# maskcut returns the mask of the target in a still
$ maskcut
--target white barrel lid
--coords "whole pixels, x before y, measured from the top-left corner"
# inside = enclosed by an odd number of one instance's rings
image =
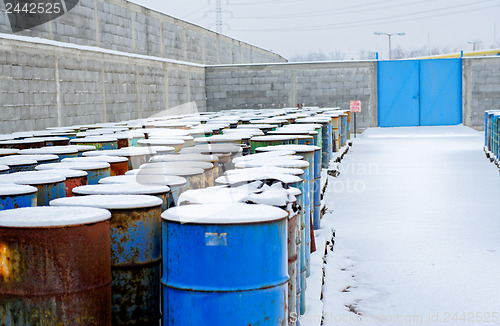
[[[288,190],[290,194],[292,194],[294,196],[298,196],[302,194],[302,191],[299,189],[294,187],[290,187]]]
[[[108,184],[88,185],[76,187],[72,190],[74,194],[83,195],[149,195],[164,194],[169,192],[170,188],[165,185],[148,185],[142,184],[135,182],[136,183],[122,184]]]
[[[157,168],[137,169],[126,171],[125,175],[166,175],[187,176],[191,176],[205,173],[204,170],[200,168],[178,167],[167,167],[165,168]]]
[[[237,129],[253,129],[257,128],[260,129],[277,128],[278,126],[279,125],[271,124],[267,124],[257,123],[251,122],[251,124],[247,124],[239,125],[238,124]]]
[[[112,142],[116,142],[118,138],[110,136],[104,135],[103,135],[101,136],[90,136],[82,138],[78,138],[70,140],[70,143],[74,144],[83,143],[95,143]]]
[[[78,144],[80,145],[68,145],[68,147],[75,148],[79,152],[96,151],[96,146],[92,145],[82,145]]]
[[[10,167],[7,165],[0,164],[0,171],[5,171],[10,170]]]
[[[282,174],[288,174],[300,176],[304,174],[304,170],[297,168],[287,168],[279,167],[271,165],[265,165],[260,167],[246,168],[240,168],[226,171],[224,174],[225,175],[242,174],[249,173],[251,174],[259,172],[271,174],[273,173]]]
[[[24,172],[17,172],[9,174],[0,175],[0,183],[11,183],[29,185],[38,185],[42,184],[63,182],[66,178],[61,174],[56,171],[26,171]]]
[[[221,144],[203,144],[197,145],[193,147],[187,148],[187,150],[192,150],[192,152],[203,153],[238,153],[242,152],[242,149],[240,145],[236,144],[227,143],[223,143]],[[181,152],[182,154],[182,149]]]
[[[43,140],[44,142],[49,141],[54,141],[69,140],[69,138],[68,137],[54,136],[35,136],[37,137],[29,138],[25,138],[25,140]]]
[[[5,156],[18,154],[20,150],[18,149],[10,149],[0,148],[0,155],[1,155]]]
[[[304,118],[298,119],[297,118],[296,123],[329,123],[331,119],[331,118],[324,116],[315,116],[313,117]]]
[[[100,155],[102,156],[96,156],[78,157],[66,158],[60,161],[63,163],[72,162],[102,162],[113,163],[128,162],[128,160],[126,157],[114,156],[104,155]]]
[[[20,151],[19,154],[23,155],[26,154],[56,154],[54,155],[63,154],[74,154],[78,153],[78,149],[72,146],[68,145],[64,146],[48,146],[40,148],[25,149]]]
[[[277,145],[275,146],[259,147],[255,150],[258,151],[274,151],[279,150],[277,151],[284,150],[292,150],[296,152],[297,153],[305,153],[312,152],[317,150],[321,150],[321,148],[317,146],[311,145]]]
[[[252,173],[238,174],[229,175],[225,176],[220,176],[215,180],[217,184],[222,185],[233,185],[243,183],[248,183],[253,181],[262,180],[277,180],[287,184],[301,183],[304,180],[299,177],[294,175],[287,174],[269,173],[257,171]]]
[[[178,205],[191,204],[223,203],[242,202],[247,197],[249,193],[255,191],[258,187],[251,184],[248,184],[243,186],[231,188],[225,185],[210,187],[199,189],[192,189],[185,191],[179,196]]]
[[[128,175],[112,176],[103,178],[99,180],[99,184],[116,184],[133,183],[137,183],[147,185],[166,185],[170,187],[173,187],[185,185],[188,181],[183,177],[178,176],[162,175],[142,175]]]
[[[101,222],[110,219],[111,213],[107,210],[99,208],[83,207],[45,207],[30,207],[14,209],[10,210],[0,211],[0,226],[5,227],[45,227],[66,226],[86,224]]]
[[[258,205],[239,203],[219,204],[210,204],[190,205],[174,207],[169,209],[162,214],[162,218],[169,221],[184,223],[203,224],[248,224],[270,222],[280,220],[287,217],[287,212],[279,208],[266,205]]]
[[[147,129],[147,132],[150,137],[157,138],[163,138],[161,137],[170,138],[174,138],[182,136],[187,136],[191,135],[189,130],[175,129]]]
[[[38,162],[43,162],[48,161],[59,160],[59,156],[58,156],[54,154],[26,154],[21,156],[23,157],[23,158],[35,160]]]
[[[24,132],[20,131],[22,132],[12,132],[14,133],[10,134],[16,138],[26,138],[33,137],[34,135],[34,131],[26,131]]]
[[[268,135],[264,136],[260,136],[252,137],[251,141],[274,141],[289,140],[293,140],[297,138],[296,136],[290,135]]]
[[[154,146],[149,146],[153,151],[159,154],[164,153],[168,154],[172,154],[175,152],[175,148],[170,146],[160,146],[152,145]]]
[[[292,158],[293,158],[296,153],[293,151],[288,150],[285,150],[281,151],[274,151],[258,153],[237,157],[233,159],[233,163],[262,159],[267,159],[273,157],[277,157],[286,156]]]
[[[32,158],[25,158],[21,155],[14,155],[10,156],[0,157],[0,164],[11,166],[27,165],[32,164],[38,164],[38,161]]]
[[[67,197],[56,199],[50,201],[50,206],[83,206],[110,209],[127,209],[146,208],[150,207],[161,206],[163,202],[161,199],[155,196],[145,195],[90,195],[86,196],[81,196]]]
[[[73,169],[58,169],[56,170],[52,170],[56,173],[63,175],[66,178],[77,178],[84,177],[88,176],[88,173],[86,171]],[[44,170],[50,172],[51,170]]]
[[[200,168],[205,170],[210,169],[211,169],[215,166],[212,163],[203,161],[187,161],[183,162],[154,162],[143,164],[138,168],[141,169],[150,168],[157,169],[161,168],[166,169],[182,167],[191,168]]]
[[[224,135],[235,135],[242,136],[242,134],[245,138],[247,135],[258,136],[262,136],[264,135],[263,131],[257,128],[253,129],[224,129],[223,132]]]
[[[311,135],[316,135],[319,133],[318,132],[311,128],[312,129],[300,128],[282,128],[277,130],[268,132],[268,135],[291,135],[291,134],[299,136],[309,136],[314,137]]]
[[[218,162],[219,158],[215,155],[207,155],[195,153],[191,153],[193,154],[178,154],[164,155],[160,155],[152,157],[150,161],[153,162],[176,162],[195,161]]]
[[[152,146],[156,145],[163,146],[167,146],[184,145],[185,141],[179,138],[166,138],[168,139],[162,138],[150,138],[148,139],[142,139],[137,141],[137,144],[143,146],[143,147],[151,145]]]
[[[234,141],[241,141],[243,137],[236,135],[238,134],[224,134],[220,135],[212,135],[214,136],[196,138],[194,141],[196,143],[217,142]]]
[[[10,140],[0,141],[0,144],[4,145],[19,144],[41,143],[44,143],[44,140],[42,139],[29,138],[26,138],[22,139],[16,139]]]
[[[244,161],[235,163],[235,168],[238,169],[255,168],[267,166],[273,166],[282,168],[303,169],[309,168],[310,165],[309,162],[302,160],[294,160],[272,159],[266,160],[260,160]]]
[[[86,171],[100,169],[105,169],[110,167],[110,164],[106,162],[92,161],[87,162],[68,162],[50,163],[36,166],[36,170],[49,170],[66,169],[81,170]]]
[[[291,125],[294,127],[292,128],[311,128],[311,131],[315,129],[323,128],[321,124],[309,123],[302,123],[300,124]],[[286,126],[282,128],[291,128],[290,126]]]
[[[37,188],[32,186],[27,185],[23,185],[11,183],[7,183],[3,184],[0,184],[0,196],[8,196],[19,195],[32,194],[37,192]]]

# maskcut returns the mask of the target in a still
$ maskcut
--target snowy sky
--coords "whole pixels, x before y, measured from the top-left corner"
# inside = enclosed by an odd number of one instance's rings
[[[380,52],[381,59],[386,58],[388,51],[388,37],[374,35],[374,31],[390,33],[405,32],[406,36],[394,36],[392,43],[393,49],[399,45],[407,49],[420,48],[424,46],[458,48],[465,51],[472,50],[472,41],[483,41],[476,45],[478,49],[488,49],[493,46],[496,33],[496,48],[500,47],[500,0],[494,0],[313,0],[221,0],[224,34],[276,52],[287,58],[298,55],[321,51],[327,54],[338,50],[346,54],[346,59],[358,58],[360,50]],[[184,20],[215,30],[215,9],[217,0],[192,0],[188,1],[158,0],[132,0],[134,2]]]

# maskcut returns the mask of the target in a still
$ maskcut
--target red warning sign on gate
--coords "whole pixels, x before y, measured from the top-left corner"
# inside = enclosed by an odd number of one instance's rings
[[[357,101],[350,101],[350,112],[356,113],[360,113],[361,111],[361,101],[359,100],[355,100]]]

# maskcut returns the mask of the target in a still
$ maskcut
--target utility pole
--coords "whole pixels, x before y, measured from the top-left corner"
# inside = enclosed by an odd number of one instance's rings
[[[476,44],[478,44],[482,42],[483,41],[469,41],[466,43],[474,45],[473,46],[473,51],[476,51]]]
[[[392,56],[391,51],[392,53],[391,41],[391,37],[394,35],[404,36],[406,34],[404,33],[392,33],[378,32],[374,32],[375,35],[386,35],[388,36],[389,46],[389,60],[392,60]]]
[[[222,8],[222,0],[216,0],[215,3],[215,10],[209,10],[205,12],[205,17],[209,14],[215,14],[215,31],[218,33],[222,33],[223,31],[223,27],[225,24],[228,28],[230,26],[228,25],[223,23],[223,14],[229,14],[230,17],[234,17],[231,11],[226,10]],[[213,27],[214,24],[209,24]],[[227,4],[229,4],[229,1],[227,1]],[[210,5],[210,0],[208,2]]]

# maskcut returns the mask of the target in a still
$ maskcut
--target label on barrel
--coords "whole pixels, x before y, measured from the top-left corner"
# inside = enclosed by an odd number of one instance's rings
[[[227,233],[212,233],[206,232],[205,235],[205,245],[208,246],[227,246]]]
[[[357,101],[350,101],[350,112],[357,113],[361,112],[361,101],[359,100],[355,100]]]

